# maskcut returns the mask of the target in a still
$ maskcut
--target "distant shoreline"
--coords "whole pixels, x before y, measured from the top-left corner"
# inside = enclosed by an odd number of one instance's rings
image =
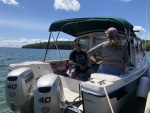
[[[42,43],[30,44],[22,46],[22,48],[26,48],[37,49],[48,49],[46,48],[51,49],[57,49],[54,42],[50,42],[49,44],[49,48],[48,45],[48,43],[46,42],[44,42]],[[72,50],[74,47],[74,41],[57,41],[56,43],[58,48],[64,50]]]

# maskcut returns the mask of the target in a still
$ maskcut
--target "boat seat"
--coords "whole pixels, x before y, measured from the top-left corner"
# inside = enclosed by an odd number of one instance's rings
[[[67,70],[68,66],[68,60],[63,60],[65,61],[54,61],[50,62],[50,66],[51,66],[53,70],[60,71]]]

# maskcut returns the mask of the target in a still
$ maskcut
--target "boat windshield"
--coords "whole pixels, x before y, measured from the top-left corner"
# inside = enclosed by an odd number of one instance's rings
[[[102,33],[102,34],[95,35],[97,34],[92,35],[88,35],[88,34],[85,36],[80,37],[79,36],[78,41],[81,45],[81,49],[85,52],[86,52],[91,48],[103,42],[107,41],[107,39],[106,35]],[[120,36],[121,39],[123,44],[125,44],[126,43],[127,45],[127,38],[124,37],[126,36]],[[101,57],[101,53],[97,53],[95,54],[97,57]]]
[[[97,36],[93,38],[93,47],[107,40],[106,36]]]
[[[90,39],[89,36],[86,36],[79,38],[78,42],[81,44],[81,49],[86,52],[89,50],[89,43]]]

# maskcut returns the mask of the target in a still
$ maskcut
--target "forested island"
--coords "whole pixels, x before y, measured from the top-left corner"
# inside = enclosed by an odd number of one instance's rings
[[[73,49],[74,45],[74,41],[57,41],[56,43],[58,48],[60,49],[71,50]],[[40,42],[42,43],[31,44],[22,46],[22,48],[27,48],[42,49],[46,49],[48,45],[48,43],[46,42]],[[150,51],[150,40],[146,40],[146,51]],[[47,48],[52,49],[56,49],[55,43],[54,42],[50,42],[49,45],[49,47]],[[142,41],[143,49],[144,51],[145,49],[145,40]]]
[[[70,50],[74,48],[74,41],[57,41],[56,44],[59,49],[61,49]],[[48,45],[48,43],[46,42],[40,42],[42,43],[31,44],[22,46],[22,48],[28,48],[41,49],[46,49]],[[49,45],[48,49],[49,48],[52,49],[56,49],[55,43],[54,42],[50,42]]]

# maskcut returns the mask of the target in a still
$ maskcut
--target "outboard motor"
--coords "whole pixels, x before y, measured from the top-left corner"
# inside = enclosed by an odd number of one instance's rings
[[[34,77],[33,73],[31,69],[26,67],[22,67],[24,68],[19,68],[12,71],[7,75],[7,79],[5,85],[5,92],[7,105],[11,108],[11,110],[15,111],[16,110],[20,111],[22,113],[24,112],[25,113],[29,112],[29,109],[32,102],[33,105],[33,93],[34,81]],[[26,109],[27,107],[28,109],[28,110]]]
[[[34,96],[34,107],[35,113],[63,113],[64,109],[65,109],[65,105],[64,94],[62,85],[60,77],[58,75],[51,73],[52,74],[48,74],[41,76],[43,77],[40,77],[37,83],[37,85],[35,89]]]

